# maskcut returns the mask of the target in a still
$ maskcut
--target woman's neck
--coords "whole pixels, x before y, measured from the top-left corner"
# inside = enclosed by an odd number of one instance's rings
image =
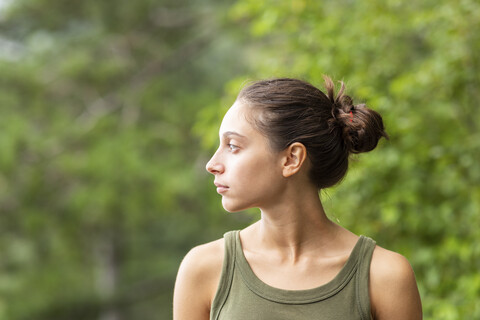
[[[245,230],[249,238],[254,240],[257,248],[262,248],[268,250],[275,250],[285,258],[294,263],[303,255],[315,252],[329,246],[335,239],[337,234],[341,228],[329,220],[326,215],[316,190],[298,190],[288,193],[288,196],[284,196],[277,204],[268,208],[261,208],[261,220]]]

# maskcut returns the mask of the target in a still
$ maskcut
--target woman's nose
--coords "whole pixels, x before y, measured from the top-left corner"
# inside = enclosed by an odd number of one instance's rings
[[[217,154],[214,154],[211,159],[207,162],[206,167],[206,169],[209,173],[214,174],[223,173],[224,169],[224,166],[218,161]]]

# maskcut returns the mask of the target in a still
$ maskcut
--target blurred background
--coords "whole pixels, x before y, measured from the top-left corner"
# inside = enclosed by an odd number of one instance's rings
[[[371,0],[367,1],[335,0],[264,0],[93,0],[73,1],[51,0],[0,0],[0,320],[94,320],[170,319],[174,281],[180,261],[192,246],[219,238],[228,230],[243,228],[259,217],[256,212],[226,214],[204,165],[217,146],[219,122],[244,83],[249,80],[281,76],[298,77],[323,87],[322,74],[346,81],[348,93],[381,113],[391,138],[371,153],[359,156],[342,184],[321,194],[330,217],[353,232],[370,236],[381,246],[404,254],[414,266],[423,301],[425,319],[480,319],[480,106],[480,2],[476,0]]]

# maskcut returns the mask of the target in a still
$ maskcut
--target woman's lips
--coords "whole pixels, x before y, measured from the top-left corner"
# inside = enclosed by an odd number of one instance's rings
[[[214,183],[217,188],[217,193],[221,194],[222,193],[226,192],[229,188],[229,187],[216,182]]]

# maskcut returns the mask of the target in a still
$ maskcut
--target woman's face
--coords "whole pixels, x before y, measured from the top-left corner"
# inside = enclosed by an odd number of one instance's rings
[[[246,120],[246,116],[249,111],[248,107],[237,101],[228,111],[224,117],[219,131],[220,139],[219,147],[206,166],[207,171],[214,175],[218,193],[222,194],[222,204],[226,211],[232,212],[254,207],[267,207],[276,203],[285,184],[285,179],[282,174],[282,160],[281,153],[272,151],[268,144],[268,139],[257,130]]]

